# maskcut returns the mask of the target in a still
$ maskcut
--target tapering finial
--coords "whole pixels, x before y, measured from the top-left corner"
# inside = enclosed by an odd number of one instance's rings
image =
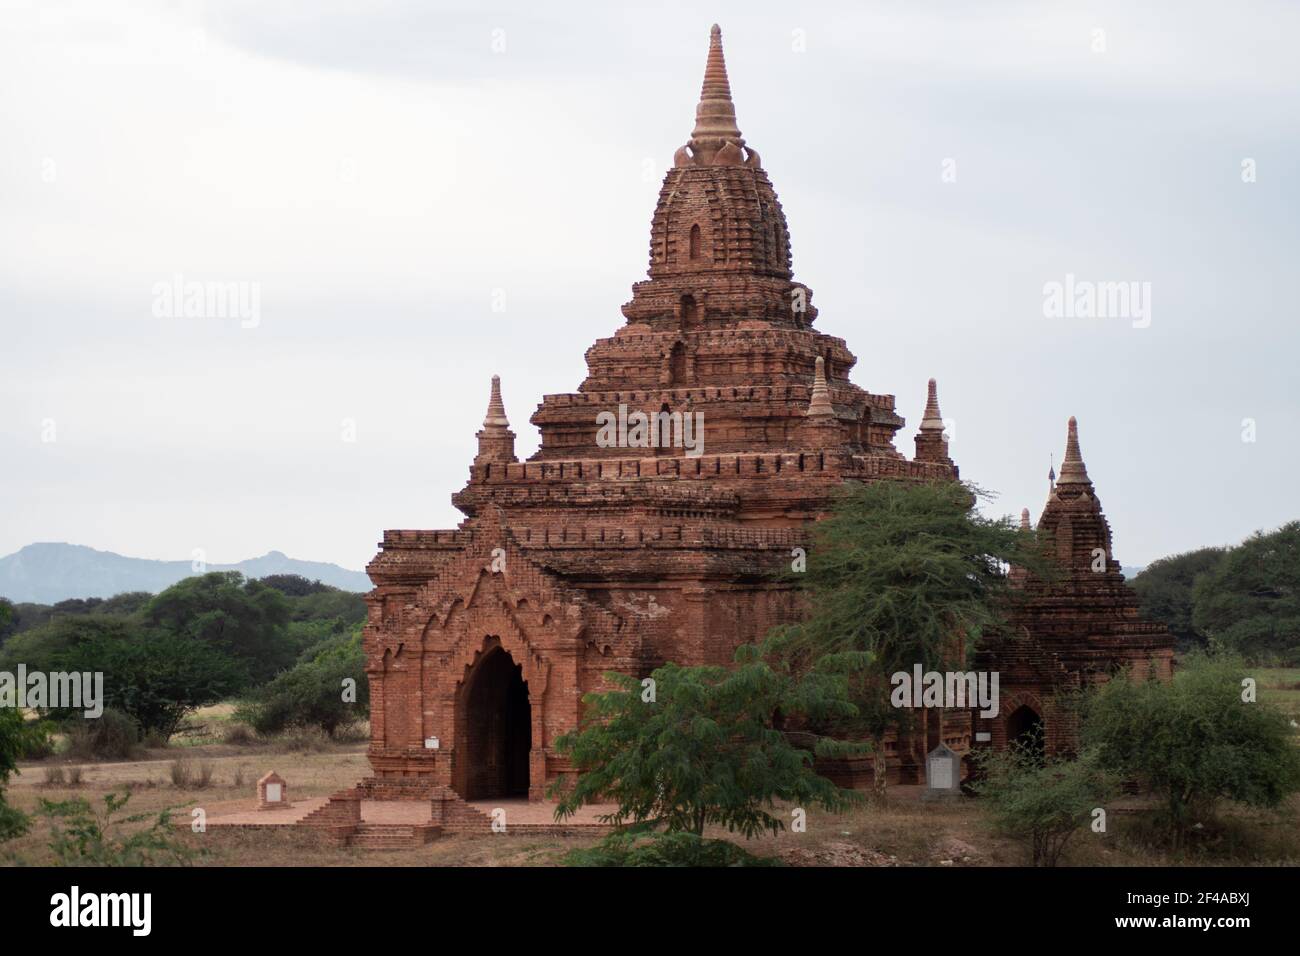
[[[490,398],[486,416],[483,423],[485,428],[500,427],[508,427],[509,423],[506,414],[501,394],[499,375],[492,375],[491,382]]]
[[[710,163],[714,155],[729,142],[734,144],[737,150],[745,144],[737,124],[723,52],[720,27],[715,23],[711,29],[710,43],[700,101],[696,113],[696,123],[689,142],[693,154],[706,165]]]
[[[1054,468],[1054,453],[1049,455],[1049,471],[1048,475],[1049,481],[1049,492],[1055,489],[1056,474]]]
[[[825,373],[825,364],[823,356],[816,356],[814,378],[807,415],[811,417],[833,416],[834,412]]]
[[[515,462],[514,445],[515,434],[510,430],[501,394],[499,375],[493,375],[491,381],[490,398],[482,429],[476,434],[479,448],[474,464],[484,464],[496,462]]]
[[[1056,485],[1082,485],[1091,484],[1081,454],[1079,446],[1077,423],[1075,417],[1071,416],[1068,422],[1067,445],[1060,475]]]
[[[937,380],[931,377],[928,382],[927,402],[920,426],[921,432],[944,432],[944,425],[937,397]]]
[[[1030,513],[1028,508],[1022,508],[1020,519],[1020,529],[1023,531],[1027,531],[1031,530]]]

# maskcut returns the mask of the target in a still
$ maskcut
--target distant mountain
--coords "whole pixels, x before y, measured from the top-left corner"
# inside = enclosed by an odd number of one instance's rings
[[[145,591],[156,593],[195,573],[188,560],[168,561],[128,557],[84,546],[61,543],[35,543],[0,559],[0,595],[14,602],[55,603],[69,598],[106,597],[129,591]],[[333,564],[292,559],[277,550],[233,564],[208,564],[206,571],[241,571],[246,577],[258,578],[273,574],[295,574],[349,591],[362,592],[372,589],[366,573],[345,569]]]
[[[1126,581],[1131,581],[1145,570],[1145,566],[1132,566],[1122,565],[1121,570]]]

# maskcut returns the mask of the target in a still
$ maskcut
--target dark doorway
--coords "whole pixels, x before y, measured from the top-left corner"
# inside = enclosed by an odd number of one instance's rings
[[[467,758],[465,798],[472,799],[527,796],[529,789],[529,757],[531,746],[531,713],[527,684],[522,678],[522,669],[503,648],[497,647],[487,653],[476,666],[466,687],[464,708]]]
[[[1007,735],[1008,745],[1013,745],[1026,750],[1041,761],[1044,755],[1044,731],[1042,717],[1028,705],[1022,705],[1007,718]]]

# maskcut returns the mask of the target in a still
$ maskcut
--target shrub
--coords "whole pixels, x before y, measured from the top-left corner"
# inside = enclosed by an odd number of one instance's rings
[[[50,723],[41,721],[25,721],[22,730],[20,759],[35,760],[43,760],[53,755],[55,751],[55,746]]]
[[[139,755],[140,733],[139,726],[133,718],[126,714],[111,708],[106,708],[101,716],[95,719],[73,718],[74,722],[68,733],[68,753],[77,759],[131,759]]]
[[[250,727],[243,723],[232,723],[225,730],[223,737],[224,743],[240,746],[247,746],[255,743],[256,738]]]
[[[1051,867],[1057,864],[1069,840],[1091,820],[1093,811],[1115,795],[1118,788],[1115,780],[1099,768],[1095,753],[1086,753],[1074,760],[1055,757],[1043,758],[1043,749],[1038,741],[1015,742],[1004,751],[980,751],[976,757],[979,780],[971,787],[982,799],[982,804],[996,829],[1030,845],[1032,865]]]
[[[236,712],[236,719],[250,724],[261,735],[271,735],[293,727],[317,727],[331,736],[360,720],[364,713],[368,697],[368,682],[364,671],[365,661],[358,633],[328,642],[319,649],[314,657],[279,675],[259,691]],[[355,692],[349,700],[344,697],[347,686]]]
[[[779,859],[757,856],[728,841],[704,839],[693,833],[679,831],[669,833],[620,831],[610,835],[594,847],[570,851],[563,859],[564,865],[594,867],[766,867],[783,865]]]
[[[88,801],[80,797],[61,802],[41,800],[39,813],[51,821],[50,848],[61,865],[122,867],[156,865],[167,863],[188,864],[196,854],[177,839],[170,822],[171,807],[154,816],[149,814],[121,816],[120,812],[129,801],[130,791],[105,794],[103,814],[96,812]],[[136,826],[150,819],[153,823],[144,827]]]
[[[187,755],[173,761],[170,766],[170,773],[173,786],[179,789],[205,789],[211,785],[213,774],[213,765],[208,761],[201,761],[194,763]]]
[[[1246,670],[1238,658],[1197,654],[1186,657],[1170,682],[1115,679],[1103,686],[1085,706],[1084,743],[1096,748],[1101,765],[1118,774],[1143,780],[1164,799],[1163,817],[1174,848],[1181,848],[1194,822],[1212,818],[1217,802],[1227,800],[1258,808],[1276,808],[1300,787],[1300,757],[1292,743],[1289,721],[1283,712],[1264,702],[1243,700]]]
[[[144,733],[143,740],[143,746],[147,749],[165,749],[170,746],[170,737],[165,733],[156,729],[149,729]]]

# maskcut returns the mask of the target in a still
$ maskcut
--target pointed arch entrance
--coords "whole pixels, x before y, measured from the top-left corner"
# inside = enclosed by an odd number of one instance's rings
[[[1007,717],[1006,731],[1008,744],[1013,744],[1030,749],[1041,760],[1044,752],[1044,726],[1042,718],[1038,712],[1028,705],[1021,705]]]
[[[485,652],[476,663],[462,686],[457,702],[458,751],[464,756],[459,767],[460,785],[458,789],[466,799],[484,799],[529,796],[530,753],[532,746],[532,719],[528,683],[523,678],[522,667],[498,644]]]

